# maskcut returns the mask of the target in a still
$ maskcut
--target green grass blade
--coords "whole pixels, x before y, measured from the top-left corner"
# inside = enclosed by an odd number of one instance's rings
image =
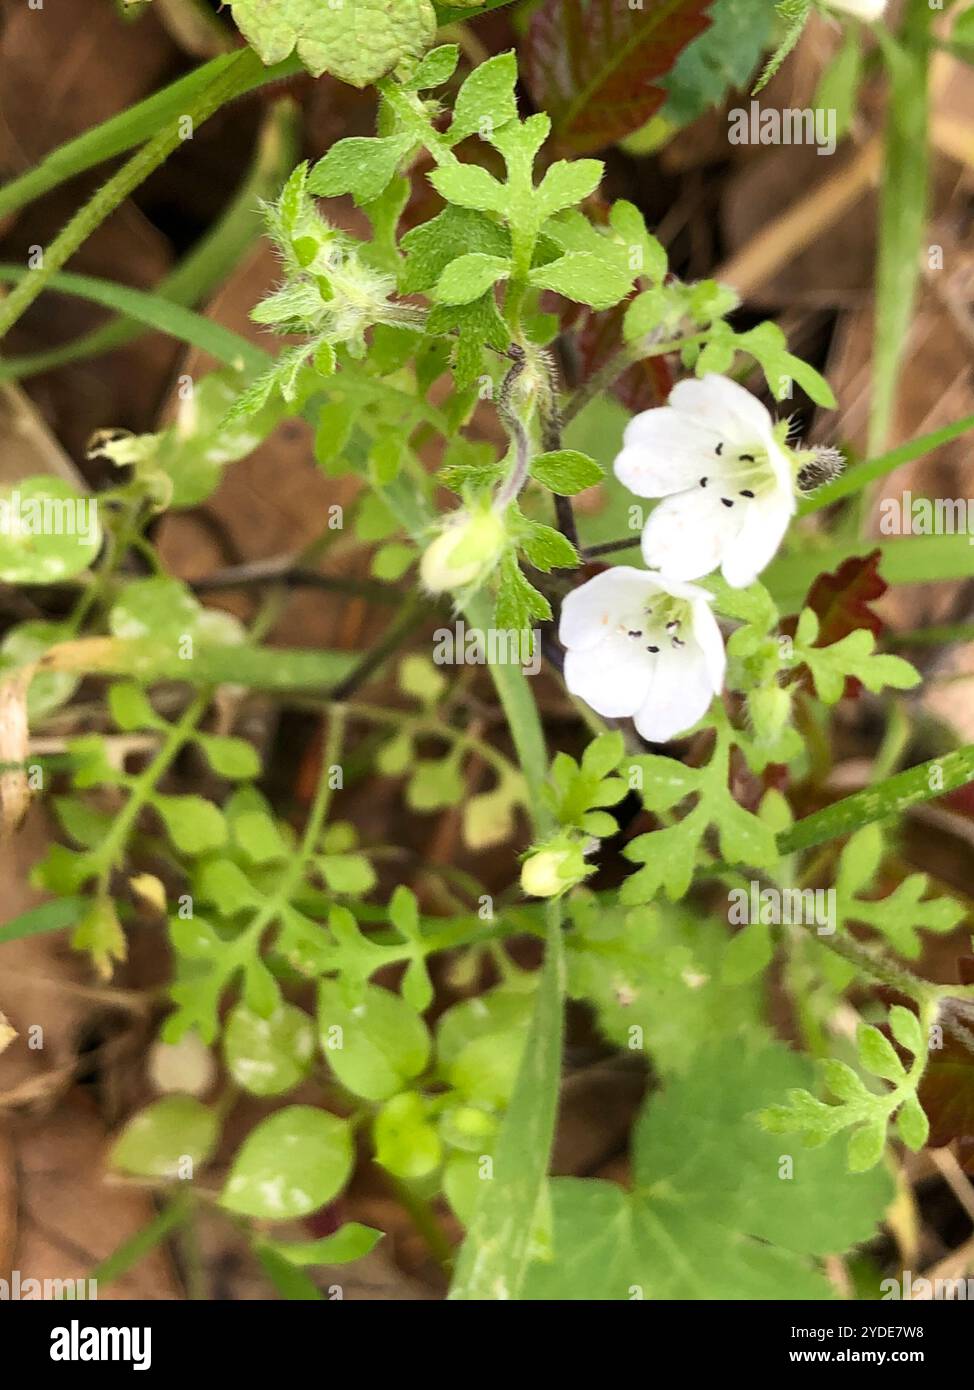
[[[910,0],[900,43],[892,38],[881,23],[873,27],[891,78],[881,196],[873,364],[873,384],[869,434],[869,453],[883,449],[889,432],[898,376],[907,341],[919,275],[920,256],[927,215],[929,173],[928,154],[930,24],[935,12],[925,0]]]
[[[214,58],[160,91],[52,151],[34,168],[0,188],[0,217],[7,216],[70,178],[111,158],[128,151],[152,137],[167,122],[176,119],[187,110],[187,105],[234,61],[239,50]],[[256,72],[246,92],[303,71],[299,60],[294,56],[279,64]]]
[[[859,540],[854,539],[817,548],[808,548],[777,558],[761,578],[783,613],[795,612],[805,598],[812,583],[821,573],[831,573],[852,556],[865,554],[877,548],[881,551],[880,573],[889,585],[918,584],[969,579],[974,569],[974,549],[967,534],[923,535],[902,536],[883,541]]]
[[[154,289],[154,296],[187,307],[197,303],[237,265],[262,229],[259,200],[274,197],[297,158],[296,125],[292,102],[278,102],[262,132],[253,163],[239,189],[219,219],[183,259]],[[0,361],[0,379],[21,379],[104,353],[130,342],[145,331],[145,324],[124,316],[54,349]]]
[[[76,296],[101,305],[140,323],[146,327],[158,330],[209,353],[223,363],[261,371],[271,364],[270,356],[240,336],[203,316],[150,292],[136,290],[104,280],[68,272],[58,272],[51,277],[47,290]],[[10,264],[0,264],[0,282],[16,283],[35,272]]]
[[[777,842],[782,856],[804,850],[849,834],[865,825],[901,814],[911,806],[940,797],[974,780],[974,744],[966,746],[895,775],[802,819],[778,835]]]
[[[84,901],[80,898],[68,897],[56,899],[24,912],[11,921],[0,927],[0,945],[43,933],[61,930],[72,925],[76,922]]]
[[[187,681],[202,687],[230,684],[271,691],[329,691],[354,668],[360,658],[354,653],[241,645],[207,646],[197,643],[192,657],[182,657],[151,639],[90,638],[52,648],[40,665],[51,669],[129,675],[146,682],[162,680]]]
[[[502,1300],[518,1298],[533,1254],[532,1245],[543,1204],[558,1101],[563,1033],[565,968],[560,905],[552,902],[549,906],[546,953],[533,1017],[519,1074],[494,1150],[492,1180],[486,1181],[458,1257],[449,1297],[455,1300]]]
[[[818,490],[799,505],[798,516],[804,516],[813,513],[854,494],[903,465],[918,459],[974,428],[974,414],[920,437],[866,462],[859,464]]]
[[[150,1222],[122,1244],[103,1261],[92,1269],[88,1277],[103,1288],[115,1281],[138,1263],[173,1232],[181,1227],[189,1218],[192,1210],[188,1197],[181,1195],[172,1201]]]

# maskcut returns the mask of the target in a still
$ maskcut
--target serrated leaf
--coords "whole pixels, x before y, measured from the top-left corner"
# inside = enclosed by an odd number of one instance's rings
[[[564,209],[573,207],[588,197],[598,188],[604,173],[604,164],[598,160],[583,159],[570,162],[562,160],[554,163],[547,171],[535,194],[538,217],[548,218]]]
[[[588,456],[575,450],[564,449],[535,456],[531,464],[531,476],[555,493],[562,496],[572,496],[602,481],[605,475],[600,465]]]
[[[510,262],[502,258],[477,252],[473,252],[457,258],[444,269],[435,288],[434,295],[439,302],[450,304],[465,304],[477,299],[489,291],[495,284],[509,277],[512,268]]]
[[[296,48],[303,65],[316,77],[326,72],[361,88],[377,80],[407,58],[418,58],[431,45],[436,29],[436,17],[430,0],[344,0],[336,7],[318,0],[277,0],[273,5],[264,0],[230,0],[235,22],[268,66],[283,61]]]
[[[511,252],[510,234],[505,229],[482,214],[469,208],[458,207],[450,203],[438,216],[405,233],[400,244],[407,260],[400,272],[400,291],[406,295],[431,289],[449,264],[465,254],[477,252],[502,259],[509,259]]]
[[[432,89],[443,85],[449,81],[456,69],[460,55],[459,45],[450,43],[442,45],[432,50],[423,57],[403,85],[409,90],[419,91]]]
[[[554,291],[574,301],[587,304],[596,309],[605,310],[620,302],[629,292],[632,282],[630,276],[620,270],[607,259],[583,251],[569,253],[556,260],[535,268],[529,274],[529,282],[536,287]]]
[[[440,167],[430,174],[430,181],[440,194],[451,204],[479,211],[491,211],[504,214],[510,198],[504,186],[486,170],[477,165],[455,164]]]
[[[733,1042],[702,1054],[689,1077],[670,1083],[645,1106],[636,1129],[634,1191],[629,1195],[608,1182],[557,1178],[552,1184],[555,1260],[531,1266],[526,1289],[527,1298],[643,1299],[797,1299],[830,1297],[829,1287],[809,1257],[844,1249],[873,1235],[892,1193],[892,1182],[882,1170],[869,1177],[853,1177],[843,1171],[841,1154],[826,1148],[792,1155],[791,1176],[783,1176],[780,1140],[756,1127],[753,1113],[792,1082],[808,1077],[809,1063],[779,1045],[753,1050]],[[730,1146],[736,1156],[733,1165],[721,1161]]]
[[[520,545],[531,564],[546,573],[553,569],[575,567],[579,562],[579,557],[574,547],[566,537],[553,528],[540,523],[531,523],[528,531],[520,541]]]
[[[464,82],[457,95],[449,136],[453,143],[477,133],[487,136],[517,117],[515,90],[517,78],[517,60],[513,51],[496,55],[475,66]]]
[[[378,198],[393,178],[400,163],[412,146],[413,137],[407,133],[377,138],[353,137],[337,141],[311,172],[307,185],[309,192],[322,197],[333,197],[349,192],[360,207]]]
[[[710,27],[691,42],[678,58],[672,70],[662,82],[667,95],[661,114],[667,120],[679,125],[687,124],[720,104],[728,90],[744,88],[768,46],[774,19],[773,5],[767,0],[715,0],[708,12],[711,22]],[[830,105],[816,101],[815,105]]]

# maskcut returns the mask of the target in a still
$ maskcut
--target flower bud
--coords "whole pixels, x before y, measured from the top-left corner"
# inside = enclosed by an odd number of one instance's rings
[[[569,834],[565,834],[534,850],[523,862],[521,874],[521,887],[527,895],[540,898],[554,897],[583,881],[594,870],[585,864],[586,850],[580,842],[573,840]],[[591,840],[590,847],[594,849],[596,842]]]
[[[792,699],[788,690],[775,685],[752,691],[748,697],[748,705],[755,729],[759,736],[770,741],[775,739],[781,734],[791,715]]]
[[[485,578],[493,569],[499,558],[506,538],[503,519],[491,509],[471,514],[463,510],[449,519],[441,532],[425,550],[420,565],[420,575],[423,585],[429,593],[438,594],[463,588]]]

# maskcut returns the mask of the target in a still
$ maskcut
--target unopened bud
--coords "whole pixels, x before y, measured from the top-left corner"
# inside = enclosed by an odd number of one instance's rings
[[[502,518],[494,511],[484,510],[472,515],[464,511],[450,518],[441,532],[425,551],[420,564],[420,576],[426,591],[436,594],[462,589],[486,577],[496,565],[504,546],[506,535]]]
[[[521,886],[525,893],[532,897],[546,898],[558,895],[578,881],[580,876],[573,872],[573,859],[581,865],[581,857],[576,850],[551,848],[539,851],[529,856],[523,863],[521,873]]]

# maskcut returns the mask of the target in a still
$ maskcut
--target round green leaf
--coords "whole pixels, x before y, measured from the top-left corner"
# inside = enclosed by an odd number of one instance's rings
[[[153,799],[153,805],[160,815],[175,846],[187,855],[198,855],[226,844],[227,836],[226,822],[219,808],[204,798],[196,795],[166,796],[157,795]]]
[[[44,476],[24,479],[9,487],[0,487],[0,581],[15,584],[49,584],[69,579],[86,569],[96,557],[101,546],[102,536],[97,516],[97,504],[91,499],[81,496],[65,480]]]
[[[426,1108],[422,1097],[414,1092],[405,1092],[391,1098],[383,1107],[374,1122],[374,1136],[377,1161],[394,1175],[408,1181],[424,1177],[438,1167],[443,1149],[439,1136],[426,1117]]]
[[[239,1003],[231,1012],[224,1033],[223,1044],[227,1067],[234,1080],[246,1090],[257,1095],[273,1095],[282,1093],[297,1085],[308,1074],[314,1051],[314,1031],[312,1022],[301,1009],[285,1002],[266,1019]]]
[[[32,663],[52,646],[73,636],[68,628],[59,624],[40,621],[32,621],[17,625],[7,633],[0,645],[0,672]],[[32,722],[41,718],[66,702],[72,695],[79,682],[78,676],[72,672],[42,671],[33,677],[27,694],[27,706],[29,718]]]
[[[346,1004],[338,984],[328,979],[321,984],[319,998],[319,1026],[324,1054],[336,1076],[350,1091],[369,1100],[386,1100],[404,1087],[403,1083],[420,1073],[426,1065],[430,1050],[430,1038],[423,1020],[400,996],[374,985],[366,985],[361,1004],[350,1007]]]
[[[163,576],[134,581],[127,585],[122,595],[112,608],[108,618],[112,635],[125,640],[138,640],[150,637],[174,643],[182,636],[193,633],[200,619],[201,607],[186,585],[180,581]]]
[[[291,1106],[268,1117],[248,1136],[235,1158],[219,1203],[227,1209],[252,1217],[276,1220],[291,1220],[307,1215],[329,1202],[342,1189],[354,1165],[351,1129],[347,1122],[329,1113],[309,1106]]]
[[[140,1176],[173,1178],[191,1176],[193,1171],[209,1157],[218,1139],[219,1122],[217,1115],[197,1099],[183,1095],[173,1095],[154,1102],[131,1119],[115,1143],[110,1154],[111,1165],[118,1170]]]

